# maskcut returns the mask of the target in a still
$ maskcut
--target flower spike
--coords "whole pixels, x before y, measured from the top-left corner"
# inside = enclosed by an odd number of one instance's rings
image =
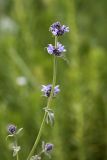
[[[60,36],[67,32],[69,32],[69,27],[65,26],[66,25],[61,25],[61,23],[60,22],[56,22],[54,23],[50,26],[49,31],[55,36]]]
[[[58,42],[57,43],[57,47],[56,47],[51,44],[48,45],[47,50],[49,54],[52,54],[56,56],[61,56],[62,54],[62,52],[66,52],[66,50],[62,44]]]

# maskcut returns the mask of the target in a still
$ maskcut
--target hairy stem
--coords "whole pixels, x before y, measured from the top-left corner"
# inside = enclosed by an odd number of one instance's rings
[[[39,142],[42,132],[45,122],[46,116],[47,116],[47,112],[45,112],[41,125],[36,139],[34,144],[27,158],[27,160],[29,160],[33,154]],[[54,54],[53,65],[53,76],[52,89],[50,95],[49,99],[48,97],[47,108],[49,108],[51,104],[54,91],[54,89],[56,81],[56,57]],[[55,47],[57,47],[57,38],[55,35]]]
[[[17,144],[17,138],[15,134],[14,137],[14,143],[15,147],[19,146]],[[19,160],[19,156],[17,151],[16,160]]]

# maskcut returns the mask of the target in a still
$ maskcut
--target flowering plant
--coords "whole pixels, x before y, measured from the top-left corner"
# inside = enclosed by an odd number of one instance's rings
[[[51,155],[50,155],[52,151],[54,146],[52,143],[48,143],[42,142],[42,148],[40,152],[41,153],[35,154],[35,152],[36,148],[40,140],[43,129],[46,120],[47,124],[51,124],[53,127],[54,121],[54,113],[52,109],[51,110],[51,105],[53,97],[56,97],[59,92],[60,92],[59,85],[56,85],[56,69],[57,57],[62,57],[64,52],[66,51],[63,45],[59,42],[58,41],[58,37],[63,35],[64,33],[69,32],[69,27],[65,26],[66,25],[61,25],[61,23],[59,22],[55,22],[50,26],[49,30],[55,38],[55,45],[49,44],[47,48],[47,52],[51,55],[53,55],[53,79],[52,84],[44,85],[42,85],[41,91],[43,92],[43,96],[47,97],[47,105],[44,109],[45,112],[44,115],[39,131],[33,146],[27,158],[27,160],[39,160],[41,159],[41,155],[44,154],[48,156],[50,158]],[[8,126],[8,130],[9,134],[7,137],[13,137],[13,143],[14,141],[12,148],[13,152],[13,156],[16,156],[16,159],[19,160],[19,152],[21,148],[22,147],[18,146],[17,138],[18,134],[22,131],[22,128],[21,128],[17,130],[17,127],[14,125],[12,124]]]

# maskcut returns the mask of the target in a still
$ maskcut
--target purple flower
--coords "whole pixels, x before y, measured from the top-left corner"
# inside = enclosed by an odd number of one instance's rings
[[[54,23],[50,26],[49,31],[51,31],[54,36],[60,36],[64,34],[65,32],[69,32],[69,27],[68,27],[64,25],[60,25],[62,24],[60,22],[56,22]]]
[[[52,89],[52,85],[50,84],[48,85],[42,85],[42,87],[41,91],[45,93],[43,95],[46,97],[50,97],[51,89]],[[54,87],[54,91],[53,95],[54,97],[60,92],[59,85],[58,85]]]
[[[51,44],[48,45],[47,50],[49,54],[53,54],[57,56],[61,56],[62,51],[63,52],[67,52],[66,51],[64,47],[61,43],[57,42],[57,47],[55,48],[56,47]]]
[[[12,124],[8,126],[8,132],[11,134],[15,134],[16,132],[16,126]]]
[[[46,152],[49,152],[53,150],[53,147],[54,145],[50,143],[46,143],[44,147]]]

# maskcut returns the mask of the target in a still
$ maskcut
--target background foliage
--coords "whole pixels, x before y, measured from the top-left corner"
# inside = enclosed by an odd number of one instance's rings
[[[57,83],[60,84],[61,92],[59,96],[54,100],[53,107],[56,114],[56,120],[54,128],[50,129],[50,127],[46,126],[41,140],[45,139],[50,142],[54,143],[55,147],[52,159],[61,160],[107,160],[107,66],[106,68],[107,60],[106,50],[107,48],[106,42],[107,32],[106,14],[107,8],[107,0],[101,0],[88,1],[82,0],[35,0],[0,0],[0,156],[2,160],[12,160],[12,154],[8,148],[7,142],[5,140],[7,133],[6,128],[8,123],[13,123],[17,125],[17,127],[24,127],[23,135],[19,138],[19,142],[22,147],[20,159],[26,159],[29,151],[38,132],[41,122],[43,114],[43,109],[46,104],[46,99],[42,97],[40,92],[41,84],[47,84],[52,82],[52,57],[46,51],[45,47],[50,43],[54,43],[51,33],[49,33],[48,29],[51,24],[56,21],[61,21],[62,24],[67,24],[70,28],[70,32],[59,40],[66,46],[67,52],[67,62],[59,59],[58,64],[57,79]],[[19,81],[19,77],[24,77],[27,82],[22,86]]]

